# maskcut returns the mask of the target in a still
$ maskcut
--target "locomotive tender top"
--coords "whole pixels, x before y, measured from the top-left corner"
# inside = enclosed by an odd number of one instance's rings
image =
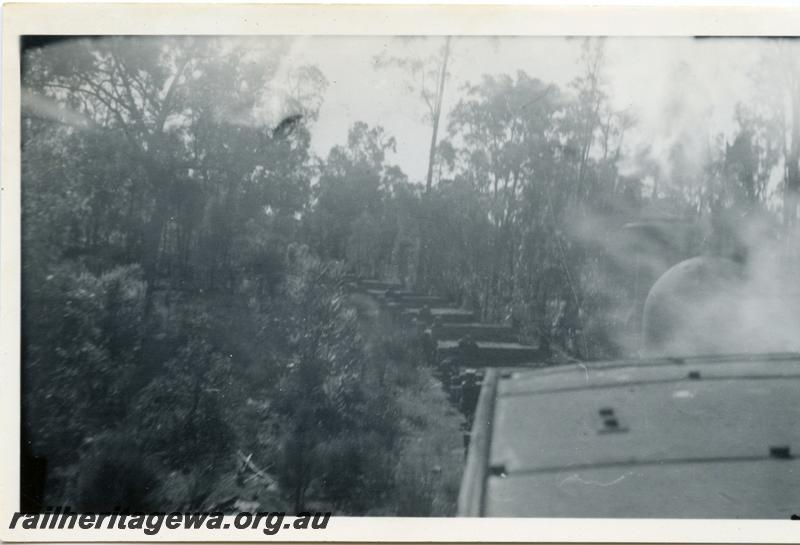
[[[788,518],[800,509],[800,403],[800,353],[776,353],[609,361],[538,369],[488,369],[480,397],[459,502],[459,516],[709,518]]]

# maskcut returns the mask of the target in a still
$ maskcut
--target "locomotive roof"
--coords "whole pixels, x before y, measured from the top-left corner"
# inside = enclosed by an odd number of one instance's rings
[[[476,516],[710,518],[788,518],[800,508],[800,402],[800,354],[793,353],[613,361],[538,369],[488,370],[481,394],[459,504],[460,514]]]

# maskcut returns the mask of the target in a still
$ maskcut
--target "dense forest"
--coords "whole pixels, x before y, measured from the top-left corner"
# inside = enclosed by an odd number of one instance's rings
[[[23,423],[33,454],[48,459],[47,503],[102,510],[123,503],[130,509],[209,509],[232,497],[257,503],[261,509],[330,509],[336,513],[382,515],[452,515],[463,456],[460,417],[438,387],[412,335],[383,323],[361,319],[344,290],[345,274],[396,280],[423,292],[442,294],[489,320],[513,322],[527,339],[553,351],[552,363],[634,355],[643,294],[667,265],[696,254],[724,255],[756,262],[756,253],[770,247],[780,254],[769,263],[796,263],[800,165],[800,66],[790,44],[772,40],[753,78],[759,97],[736,107],[734,136],[676,138],[661,155],[625,145],[637,122],[635,111],[615,109],[606,78],[607,51],[603,39],[574,40],[578,59],[571,84],[559,86],[524,72],[488,76],[454,89],[447,60],[458,53],[459,39],[440,39],[429,58],[376,58],[374,72],[402,74],[425,114],[427,179],[410,179],[394,159],[398,141],[380,124],[358,121],[348,128],[346,140],[321,157],[310,146],[329,82],[320,67],[294,66],[276,87],[275,78],[291,40],[280,38],[123,38],[67,39],[25,49],[22,70]],[[642,247],[636,228],[662,224],[680,242],[658,251]],[[259,477],[241,473],[243,458]],[[444,112],[447,92],[459,98]],[[678,97],[663,110],[682,108]]]

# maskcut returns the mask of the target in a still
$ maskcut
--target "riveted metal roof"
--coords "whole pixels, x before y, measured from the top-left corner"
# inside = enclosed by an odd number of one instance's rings
[[[620,361],[583,364],[537,370],[488,371],[477,412],[460,505],[462,515],[558,517],[743,518],[788,518],[800,509],[800,356],[796,354],[772,354]]]

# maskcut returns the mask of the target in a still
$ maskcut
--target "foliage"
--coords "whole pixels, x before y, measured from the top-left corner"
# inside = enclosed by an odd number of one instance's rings
[[[74,508],[86,512],[94,513],[107,511],[111,505],[115,509],[137,512],[151,512],[157,510],[159,506],[158,495],[159,481],[152,461],[135,449],[135,445],[120,436],[110,434],[95,440],[83,457],[80,464]]]

